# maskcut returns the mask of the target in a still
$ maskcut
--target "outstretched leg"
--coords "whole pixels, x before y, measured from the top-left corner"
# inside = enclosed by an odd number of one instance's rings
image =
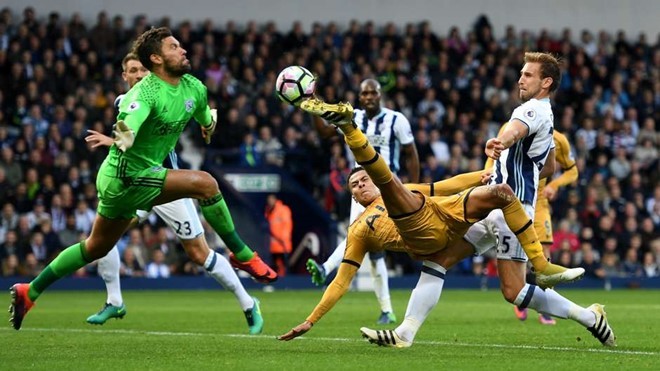
[[[543,252],[543,247],[538,238],[531,218],[525,211],[521,203],[507,184],[498,184],[474,188],[470,193],[466,207],[466,213],[469,220],[477,220],[485,218],[493,209],[501,209],[501,214],[497,213],[492,217],[503,217],[508,228],[512,231],[530,260],[537,275],[537,282],[544,287],[550,287],[563,282],[570,282],[580,279],[584,274],[584,269],[580,268],[568,269],[564,267],[549,263]]]
[[[374,330],[363,327],[361,331],[363,336],[371,342],[379,345],[399,348],[411,346],[418,331],[425,320],[440,299],[444,283],[446,271],[465,258],[473,254],[475,250],[465,240],[459,240],[453,245],[438,253],[433,257],[423,262],[423,267],[417,284],[411,295],[403,322],[394,330]]]
[[[605,312],[600,304],[594,304],[587,308],[581,307],[550,288],[544,289],[534,285],[526,284],[524,280],[525,270],[525,263],[509,260],[498,259],[498,270],[500,277],[502,293],[507,301],[522,308],[531,308],[540,313],[563,319],[571,319],[584,327],[605,346],[616,346],[614,333],[608,323]]]
[[[12,302],[10,306],[10,321],[16,330],[20,329],[23,319],[39,296],[52,284],[61,278],[67,276],[89,263],[107,254],[121,236],[126,228],[130,223],[132,219],[109,219],[97,214],[90,236],[85,240],[68,247],[63,251],[33,280],[28,284],[16,284],[11,287]]]
[[[232,253],[230,257],[232,265],[249,273],[258,281],[266,283],[273,282],[278,278],[276,272],[263,262],[256,252],[249,248],[237,233],[227,205],[215,179],[210,174],[201,171],[179,170],[169,170],[161,193],[154,201],[155,205],[165,204],[178,199],[190,197],[198,199],[204,216],[207,221],[223,240]]]
[[[416,195],[404,187],[400,180],[393,174],[386,163],[375,150],[361,130],[352,122],[353,108],[348,104],[328,104],[316,99],[310,99],[301,103],[301,109],[313,115],[328,119],[336,125],[343,133],[347,144],[352,152],[358,164],[364,168],[380,191],[389,214],[392,217],[408,214],[419,210],[423,204],[422,198]]]

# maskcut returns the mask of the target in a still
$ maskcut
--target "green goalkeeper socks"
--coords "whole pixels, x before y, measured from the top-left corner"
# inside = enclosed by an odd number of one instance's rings
[[[201,207],[202,213],[207,221],[219,235],[236,258],[240,261],[248,261],[254,256],[254,252],[244,243],[236,231],[229,211],[226,203],[221,193],[219,193],[213,197],[199,202]]]
[[[37,299],[43,291],[53,283],[61,278],[70,274],[89,263],[85,256],[85,242],[83,241],[69,247],[60,253],[34,280],[30,284],[28,294],[29,298],[33,301]]]

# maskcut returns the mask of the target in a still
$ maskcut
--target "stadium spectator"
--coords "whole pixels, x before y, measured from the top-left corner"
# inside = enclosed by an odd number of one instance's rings
[[[395,25],[354,21],[343,31],[336,23],[315,24],[307,33],[299,22],[281,33],[271,24],[227,25],[190,21],[172,26],[189,53],[194,72],[209,83],[209,100],[221,108],[222,135],[215,136],[208,156],[219,156],[224,163],[253,165],[247,150],[239,156],[246,132],[270,131],[272,149],[263,160],[300,175],[295,177],[322,202],[331,168],[329,146],[307,137],[312,127],[310,119],[278,101],[271,92],[280,67],[293,64],[307,65],[317,76],[324,98],[331,101],[347,100],[355,105],[358,82],[371,77],[382,82],[384,105],[403,112],[410,121],[416,138],[426,135],[432,152],[420,156],[421,168],[435,167],[430,153],[446,171],[441,178],[478,166],[484,155],[470,149],[482,147],[491,127],[500,125],[517,104],[515,91],[501,88],[514,84],[520,66],[512,62],[524,50],[552,51],[565,58],[562,83],[556,97],[557,128],[566,132],[580,171],[579,188],[560,191],[553,205],[553,224],[565,218],[567,209],[574,208],[583,227],[597,227],[602,216],[611,220],[612,228],[596,231],[596,240],[604,241],[601,235],[621,232],[642,235],[642,252],[657,244],[660,219],[658,201],[648,206],[658,182],[659,105],[660,43],[627,40],[626,35],[584,30],[576,41],[557,30],[520,31],[509,25],[501,36],[484,17],[472,31],[451,27],[448,33],[435,33],[427,22],[397,31]],[[115,72],[134,37],[158,20],[142,16],[129,23],[122,16],[101,12],[89,23],[79,14],[40,14],[29,7],[21,14],[4,8],[0,32],[0,156],[0,205],[9,201],[20,216],[32,212],[40,197],[57,233],[91,182],[103,158],[99,151],[89,151],[82,139],[88,127],[107,133],[115,118],[111,104],[122,89]],[[603,202],[621,198],[636,205],[636,231],[627,211],[605,216],[610,206]],[[460,158],[449,159],[449,148],[461,148]],[[304,152],[313,165],[300,162],[296,151]],[[618,178],[619,190],[610,186],[610,178]],[[638,40],[654,40],[654,35],[641,35]],[[8,229],[0,226],[0,241]],[[589,184],[597,188],[595,199]],[[604,244],[594,241],[597,251]],[[87,199],[89,209],[96,206]]]
[[[147,264],[146,271],[146,278],[169,278],[171,273],[170,268],[165,261],[165,255],[163,251],[157,249],[152,251],[152,258],[151,262]]]
[[[606,272],[601,266],[598,260],[597,252],[593,251],[591,244],[587,243],[583,243],[581,249],[580,253],[575,261],[577,266],[579,266],[585,269],[585,277],[597,278],[602,279],[606,277]]]
[[[660,270],[657,263],[656,263],[654,255],[650,252],[646,252],[643,257],[642,268],[643,275],[648,278],[657,277],[660,275]]]
[[[137,261],[135,254],[135,250],[126,248],[123,253],[123,256],[121,261],[120,272],[121,277],[144,277],[145,273],[145,268],[138,259]]]
[[[615,253],[611,252],[606,252],[603,256],[601,262],[601,266],[604,272],[605,278],[614,278],[621,277],[622,275],[619,256]]]
[[[16,254],[12,254],[3,259],[0,260],[0,267],[3,278],[4,277],[16,278],[23,275],[20,269],[19,260]]]
[[[272,259],[272,266],[276,271],[280,277],[284,277],[287,273],[288,261],[288,257],[292,250],[292,243],[293,221],[291,209],[273,194],[269,194],[267,198],[265,210],[265,217],[269,224],[270,232],[270,251]]]
[[[13,229],[6,232],[4,241],[0,245],[0,261],[6,259],[13,254],[17,256],[23,254],[22,248],[23,247],[19,245],[16,233]]]

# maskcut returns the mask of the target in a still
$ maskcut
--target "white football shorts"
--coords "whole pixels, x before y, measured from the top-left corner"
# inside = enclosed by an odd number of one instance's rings
[[[203,228],[196,208],[191,198],[185,198],[176,200],[165,204],[154,206],[152,210],[172,229],[179,239],[184,240],[189,240],[194,239],[203,234]],[[146,211],[138,210],[137,214],[140,221],[145,220],[148,215]]]
[[[507,225],[501,209],[497,209],[492,211],[486,218],[476,223],[468,229],[464,237],[466,241],[473,245],[476,255],[482,255],[493,247],[497,247],[497,259],[526,262],[528,259],[521,245],[514,234]],[[529,204],[523,204],[524,209],[533,221],[534,215],[534,207]]]

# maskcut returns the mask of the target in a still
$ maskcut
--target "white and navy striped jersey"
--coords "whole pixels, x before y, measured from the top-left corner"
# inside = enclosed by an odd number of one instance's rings
[[[378,114],[370,120],[364,110],[358,108],[354,112],[354,121],[363,133],[367,136],[368,140],[389,166],[392,172],[397,173],[400,168],[400,156],[401,146],[413,143],[414,139],[409,121],[402,113],[386,108],[382,107],[379,114]]]
[[[118,111],[121,102],[125,96],[125,94],[119,94],[121,95],[117,96],[114,102],[114,106]]]
[[[163,166],[170,169],[179,169],[178,162],[178,157],[175,151],[171,151],[166,158],[164,162]],[[125,94],[121,94],[115,99],[114,104],[115,108],[118,109],[122,100],[125,96]]]
[[[535,205],[539,180],[539,174],[544,165],[550,150],[554,148],[553,135],[553,115],[549,99],[531,99],[515,109],[511,116],[510,121],[516,119],[526,124],[528,128],[528,135],[501,153],[501,157],[495,162],[494,174],[490,184],[508,184],[522,203]]]

